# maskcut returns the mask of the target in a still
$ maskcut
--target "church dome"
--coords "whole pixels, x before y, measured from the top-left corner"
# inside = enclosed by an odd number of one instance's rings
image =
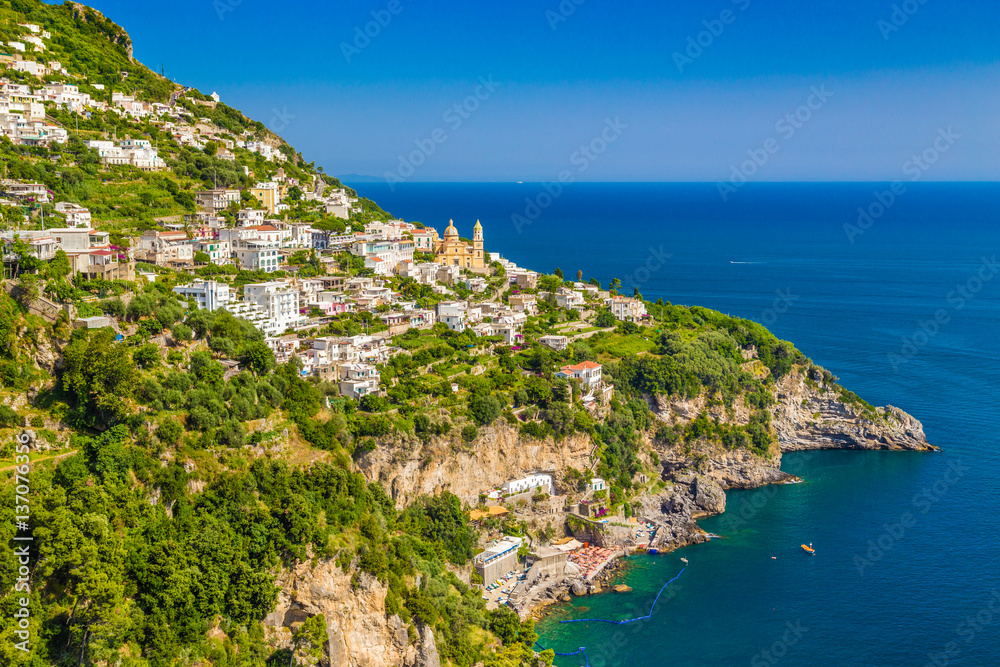
[[[475,231],[481,231],[484,229],[483,228],[479,220],[477,220],[475,225],[474,228]]]
[[[459,236],[459,232],[455,226],[453,220],[449,220],[449,224],[445,231],[444,236],[446,237],[455,236],[455,237]]]

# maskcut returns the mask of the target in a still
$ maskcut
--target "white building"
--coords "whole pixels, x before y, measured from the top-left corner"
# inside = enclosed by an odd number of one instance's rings
[[[527,492],[544,493],[552,495],[553,491],[551,475],[540,473],[536,473],[520,479],[505,482],[502,486],[502,490],[505,495],[514,495]]]
[[[555,351],[562,351],[567,349],[569,340],[567,336],[555,335],[547,335],[539,338],[539,342]]]
[[[273,331],[280,332],[296,326],[303,320],[299,310],[299,291],[291,285],[282,282],[272,281],[272,282],[248,284],[244,286],[244,302],[255,304],[264,310],[273,325]]]
[[[437,320],[447,325],[449,329],[460,332],[464,331],[466,327],[467,308],[463,302],[441,302],[437,304]]]
[[[55,203],[55,210],[65,216],[67,227],[85,227],[89,229],[91,222],[91,211],[74,203],[64,202]]]
[[[217,239],[199,239],[194,242],[197,252],[202,252],[209,256],[211,263],[218,265],[228,263],[231,257],[231,248],[228,241]]]
[[[579,364],[563,366],[554,376],[558,378],[576,379],[580,380],[582,386],[588,389],[600,388],[602,379],[602,365],[592,361],[586,361]]]
[[[169,262],[175,261],[182,262],[193,262],[194,244],[183,231],[161,231],[151,230],[144,233],[139,240],[139,248],[143,253],[142,258],[158,265],[164,265]]]
[[[242,269],[272,273],[280,269],[281,259],[276,243],[254,239],[243,239],[235,242],[231,253],[236,257]]]
[[[616,319],[624,321],[636,322],[642,319],[647,313],[644,302],[638,299],[618,296],[608,298],[605,302]]]
[[[237,222],[240,227],[252,227],[262,225],[264,224],[266,213],[263,209],[241,209],[237,215]]]
[[[198,280],[189,285],[178,285],[173,288],[174,292],[183,297],[190,297],[194,299],[200,309],[211,311],[221,308],[226,309],[231,304],[231,292],[229,284],[219,282]]]
[[[411,240],[394,241],[380,240],[362,240],[353,244],[350,249],[351,254],[366,258],[366,268],[372,268],[378,275],[393,275],[401,262],[413,262],[414,244]]]
[[[362,363],[346,363],[340,366],[340,394],[355,399],[359,399],[363,396],[371,394],[377,394],[379,390],[380,376],[374,365]]]
[[[518,560],[518,552],[524,541],[520,537],[506,536],[489,548],[474,557],[473,563],[478,573],[487,585],[497,580],[516,567]]]
[[[556,302],[559,307],[564,308],[576,309],[584,305],[585,301],[583,295],[579,292],[561,287],[556,294]]]

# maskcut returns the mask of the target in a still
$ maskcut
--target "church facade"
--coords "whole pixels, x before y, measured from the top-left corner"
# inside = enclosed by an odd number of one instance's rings
[[[481,223],[477,220],[474,230],[472,245],[460,240],[459,232],[451,219],[442,239],[436,243],[434,252],[436,261],[444,265],[473,269],[482,269],[486,266],[485,261],[483,235],[483,229]]]

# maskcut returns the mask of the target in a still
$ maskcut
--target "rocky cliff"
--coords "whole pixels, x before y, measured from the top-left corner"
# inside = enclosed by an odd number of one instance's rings
[[[281,588],[276,608],[263,620],[270,639],[277,647],[289,648],[296,625],[313,616],[323,614],[327,623],[326,666],[335,667],[441,667],[432,629],[425,627],[417,631],[418,639],[414,644],[410,644],[407,625],[396,614],[388,617],[385,606],[387,587],[376,579],[364,573],[357,574],[357,584],[353,584],[351,573],[346,573],[331,561],[321,561],[314,565],[304,563],[292,570],[283,570],[275,583]]]
[[[434,494],[449,490],[471,506],[478,504],[479,494],[499,487],[506,481],[523,477],[527,472],[540,471],[552,473],[558,482],[568,467],[583,469],[589,467],[593,445],[587,434],[577,434],[555,443],[551,437],[545,440],[522,440],[516,427],[499,419],[494,425],[480,430],[480,436],[470,445],[455,439],[437,439],[425,443],[413,440],[397,443],[397,447],[381,447],[364,455],[358,462],[360,470],[372,481],[380,481],[399,506],[405,505],[421,494]]]
[[[780,470],[782,452],[825,448],[931,450],[919,421],[896,407],[872,408],[835,384],[798,370],[783,378],[773,389],[772,423],[779,445],[771,456],[760,457],[747,450],[727,450],[716,444],[698,443],[684,447],[671,447],[648,440],[644,444],[658,455],[662,482],[634,500],[637,515],[659,526],[651,545],[667,551],[710,539],[697,525],[697,519],[726,511],[725,489],[747,489],[796,481],[796,477]],[[438,438],[425,442],[410,438],[387,443],[359,459],[358,466],[370,480],[381,482],[401,507],[420,495],[450,491],[470,505],[478,504],[479,494],[534,470],[552,473],[559,492],[565,491],[564,476],[569,466],[579,470],[592,468],[593,442],[583,433],[558,441],[522,440],[517,427],[499,420],[471,444],[454,438]],[[411,644],[406,625],[396,616],[385,616],[385,586],[365,575],[353,586],[351,576],[329,562],[310,568],[307,564],[281,575],[278,582],[282,590],[276,610],[265,620],[278,643],[288,646],[294,624],[320,612],[327,618],[329,664],[374,667],[385,665],[432,666],[440,664],[431,630],[419,630],[417,641]],[[747,424],[753,411],[739,401],[731,408],[711,404],[704,395],[693,399],[650,397],[649,404],[657,418],[668,423],[685,423],[704,411],[719,420]],[[582,539],[605,546],[632,546],[634,530],[573,520],[573,532]],[[543,604],[561,599],[572,589],[578,594],[604,590],[597,584],[571,578],[548,581],[533,598]]]
[[[871,411],[861,404],[844,400],[839,386],[818,383],[812,378],[793,373],[778,382],[776,393],[777,404],[774,408],[774,424],[782,451],[833,448],[931,451],[937,448],[929,444],[919,421],[899,408],[888,406]]]
[[[928,443],[921,422],[902,410],[892,406],[873,408],[857,400],[853,402],[838,384],[823,381],[822,376],[809,377],[804,369],[798,368],[777,382],[772,392],[776,403],[771,408],[773,425],[781,452],[814,449],[875,449],[929,451],[938,449]],[[721,421],[743,424],[750,422],[752,410],[737,399],[731,412],[721,405],[712,405],[704,394],[693,399],[682,399],[658,396],[649,401],[651,408],[658,418],[668,423],[686,423],[703,411]],[[752,478],[730,486],[738,488],[751,488],[769,481],[764,479],[755,482]]]

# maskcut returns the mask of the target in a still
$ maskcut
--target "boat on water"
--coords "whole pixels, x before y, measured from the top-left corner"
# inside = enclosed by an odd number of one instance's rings
[[[683,557],[680,559],[686,566],[689,562],[688,559],[687,559]]]
[[[803,550],[811,555],[815,555],[815,550],[812,546],[812,543],[808,544],[810,545],[802,544],[801,547]]]

